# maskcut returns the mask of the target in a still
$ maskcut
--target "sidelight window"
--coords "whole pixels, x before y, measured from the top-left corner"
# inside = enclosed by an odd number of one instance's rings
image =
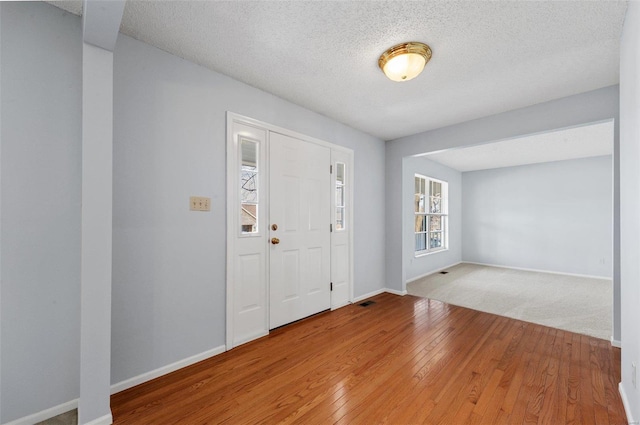
[[[336,162],[336,169],[335,192],[336,199],[335,200],[335,230],[337,231],[345,229],[346,217],[346,205],[345,201],[346,197],[345,188],[346,187],[345,174],[346,169],[344,163]]]
[[[259,199],[258,186],[259,173],[258,162],[259,142],[240,138],[241,165],[240,170],[240,190],[241,208],[240,212],[241,232],[244,234],[258,233]]]

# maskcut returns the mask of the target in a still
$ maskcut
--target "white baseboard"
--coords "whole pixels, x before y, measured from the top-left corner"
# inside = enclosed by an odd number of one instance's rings
[[[462,261],[457,262],[444,267],[431,271],[428,272],[413,278],[406,280],[406,284],[413,282],[426,277],[440,272],[447,269],[458,265],[462,263]]]
[[[78,408],[78,399],[76,399],[71,401],[52,407],[30,415],[14,420],[3,425],[31,425],[54,417],[72,410]]]
[[[113,422],[112,414],[108,414],[93,420],[84,424],[85,425],[111,425]]]
[[[231,349],[263,337],[268,335],[269,333],[269,329],[264,329],[252,334],[246,335],[236,341],[232,341],[233,345],[228,347],[228,349]],[[227,347],[225,347],[226,351]]]
[[[344,302],[334,306],[331,306],[331,311],[333,311],[346,306],[352,303],[348,301],[346,301]]]
[[[206,359],[222,353],[226,351],[226,346],[224,345],[212,349],[165,366],[139,375],[115,384],[111,386],[111,394],[113,394],[131,388],[135,386],[164,375]]]
[[[131,378],[111,386],[111,395],[119,392],[185,367],[222,353],[226,351],[226,346],[223,345],[165,366]],[[74,409],[77,409],[79,400],[76,399],[10,422],[3,425],[31,425],[51,418]],[[113,420],[111,413],[91,421],[84,425],[111,425]]]
[[[622,384],[622,382],[620,382],[618,387],[627,419],[627,422],[629,425],[634,424],[638,424],[638,422],[633,420],[634,419],[631,412],[628,399],[626,393]]]
[[[383,288],[354,298],[353,301],[354,304],[364,300],[371,297],[375,296],[387,291],[385,288]]]
[[[353,304],[359,303],[359,302],[372,297],[386,292],[389,293],[396,295],[403,296],[407,294],[407,290],[401,291],[400,291],[393,289],[385,288],[383,288],[357,297],[353,299]]]
[[[536,269],[516,267],[477,262],[465,261],[460,262],[462,263],[493,267],[506,269],[510,269],[524,271],[543,273],[576,277],[595,279],[606,280],[612,280],[611,277],[588,275],[569,273]]]
[[[617,348],[621,348],[621,341],[613,339],[613,336],[612,336],[610,341],[612,346]]]

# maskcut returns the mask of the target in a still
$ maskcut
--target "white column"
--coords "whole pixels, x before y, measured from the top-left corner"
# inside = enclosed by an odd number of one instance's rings
[[[112,222],[112,212],[113,90],[113,53],[84,42],[83,47],[82,193],[81,304],[81,341],[79,424],[111,424],[110,399],[111,312]]]
[[[2,106],[1,97],[1,83],[0,86],[0,165],[1,163],[2,139],[2,115],[1,104]],[[1,40],[2,5],[0,5],[0,82],[1,80],[1,74],[2,40]],[[1,256],[0,254],[0,317],[2,316],[1,311],[1,307],[2,303],[1,301],[2,283],[1,275],[2,277]],[[1,181],[1,177],[0,178],[0,235],[1,233],[1,221],[2,202]],[[0,329],[0,377],[2,376],[1,367],[2,338],[1,333],[1,326]],[[1,389],[2,385],[0,383],[0,420],[2,417],[2,394]],[[1,176],[1,165],[0,166],[0,176]]]
[[[83,14],[82,175],[81,299],[80,392],[78,411],[78,424],[100,425],[113,423],[110,408],[111,322],[112,225],[113,81],[113,53],[124,8],[124,0],[85,0]]]

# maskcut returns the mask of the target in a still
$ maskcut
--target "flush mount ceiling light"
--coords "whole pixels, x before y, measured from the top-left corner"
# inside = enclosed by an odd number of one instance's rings
[[[390,48],[381,55],[378,62],[379,66],[386,76],[393,81],[407,81],[413,79],[421,73],[425,66],[431,58],[432,52],[429,46],[423,43],[417,42],[410,42],[397,45]]]

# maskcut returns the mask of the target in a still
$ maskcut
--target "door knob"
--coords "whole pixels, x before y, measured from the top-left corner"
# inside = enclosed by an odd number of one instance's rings
[[[281,241],[277,238],[275,237],[271,239],[271,243],[275,245],[279,244],[280,242]]]

